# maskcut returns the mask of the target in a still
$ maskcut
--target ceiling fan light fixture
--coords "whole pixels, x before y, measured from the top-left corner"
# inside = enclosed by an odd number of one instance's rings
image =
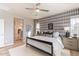
[[[36,12],[40,12],[40,10],[38,9],[35,10]]]

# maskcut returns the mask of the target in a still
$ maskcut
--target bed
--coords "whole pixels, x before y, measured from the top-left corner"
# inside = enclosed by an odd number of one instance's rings
[[[51,38],[53,37],[40,36],[35,36],[31,37],[26,37],[26,45],[29,45],[42,51],[48,54],[53,56],[54,55],[58,56],[61,55],[61,51],[64,47],[62,43],[63,42],[61,42],[59,37],[55,37]]]

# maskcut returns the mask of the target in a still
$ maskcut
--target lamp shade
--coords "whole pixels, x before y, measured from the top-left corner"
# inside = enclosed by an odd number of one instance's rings
[[[65,32],[66,31],[69,31],[70,27],[64,27]]]

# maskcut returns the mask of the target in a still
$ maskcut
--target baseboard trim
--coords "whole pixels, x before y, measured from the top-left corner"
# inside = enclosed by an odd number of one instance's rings
[[[5,46],[9,46],[15,44],[13,43],[8,43],[10,44],[5,44]]]

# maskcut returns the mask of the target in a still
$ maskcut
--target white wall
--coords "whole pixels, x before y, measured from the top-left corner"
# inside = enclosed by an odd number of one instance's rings
[[[14,38],[14,21],[12,16],[10,15],[9,15],[5,17],[5,43],[9,45],[12,44],[13,44]]]
[[[25,42],[27,34],[26,31],[26,25],[31,25],[32,27],[32,36],[33,34],[33,25],[34,27],[33,19],[24,19],[24,27],[23,38]]]
[[[4,29],[4,38],[6,45],[10,45],[13,44],[14,40],[14,15],[7,13],[6,11],[0,10],[0,18],[4,19],[5,22],[4,27],[5,31]],[[22,18],[20,19],[24,19],[24,25],[23,38],[25,42],[26,38],[26,34],[27,36],[26,31],[26,25],[31,25],[33,29],[33,19],[25,18],[20,17]],[[32,33],[33,33],[33,32],[32,31]]]
[[[13,43],[14,36],[13,33],[14,33],[13,30],[14,32],[13,27],[14,29],[13,16],[12,15],[2,10],[0,10],[0,18],[4,19],[4,40],[6,45],[14,44]]]
[[[0,47],[3,47],[4,45],[4,19],[0,19]]]

